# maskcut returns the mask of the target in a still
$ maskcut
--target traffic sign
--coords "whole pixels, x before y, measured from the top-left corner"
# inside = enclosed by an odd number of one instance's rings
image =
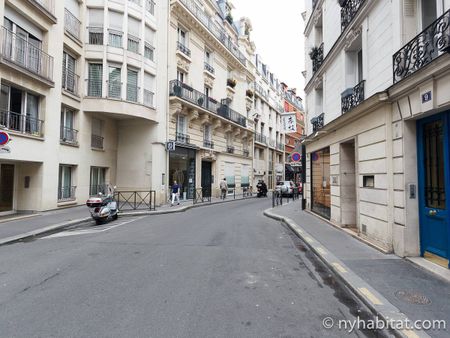
[[[293,162],[297,162],[301,161],[301,154],[297,152],[293,152],[291,155],[291,159]]]
[[[1,146],[0,149],[0,153],[11,153],[11,151],[9,147],[7,146]]]
[[[10,139],[10,137],[8,133],[4,131],[0,131],[0,146],[3,146],[9,143]]]
[[[166,150],[170,152],[171,151],[175,151],[176,143],[175,141],[170,141],[166,142]]]

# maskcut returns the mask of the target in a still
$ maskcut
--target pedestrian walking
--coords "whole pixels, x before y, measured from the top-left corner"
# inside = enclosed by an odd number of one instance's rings
[[[227,192],[228,190],[228,186],[226,180],[226,178],[224,178],[223,181],[220,182],[221,198],[222,199],[224,200],[226,197]]]
[[[177,205],[179,205],[180,204],[179,195],[180,186],[177,184],[177,180],[176,182],[175,180],[172,186],[172,194],[171,205],[172,207],[175,202],[175,198],[177,201]]]

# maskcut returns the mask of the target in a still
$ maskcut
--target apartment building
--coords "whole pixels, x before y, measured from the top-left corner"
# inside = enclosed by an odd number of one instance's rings
[[[170,10],[169,44],[169,112],[168,131],[169,139],[176,141],[176,151],[169,152],[168,165],[168,184],[170,185],[176,180],[181,186],[183,198],[194,198],[198,195],[211,196],[219,196],[219,182],[225,178],[231,193],[234,189],[240,193],[249,187],[253,178],[252,168],[253,148],[253,126],[248,114],[246,91],[254,80],[254,76],[247,64],[247,52],[244,47],[239,47],[245,40],[251,51],[252,47],[248,37],[232,19],[232,6],[230,2],[222,1],[208,1],[178,0],[172,2]]]
[[[450,108],[450,47],[449,15],[450,4],[449,0],[350,1],[319,0],[307,2],[306,23],[306,110],[312,129],[305,142],[307,153],[307,208],[336,224],[354,231],[362,238],[384,250],[403,256],[424,256],[448,268],[450,248],[449,202],[445,197],[449,187],[449,131],[448,112]]]
[[[282,83],[282,96],[284,100],[284,112],[295,113],[296,119],[296,132],[292,133],[287,133],[285,137],[285,156],[286,160],[285,169],[286,180],[291,180],[300,184],[302,171],[301,163],[301,158],[297,156],[292,157],[293,152],[294,153],[302,154],[302,149],[301,142],[306,134],[305,117],[302,99],[297,94],[295,88],[289,88],[286,83]]]
[[[10,154],[0,154],[0,214],[9,212],[45,210],[81,204],[90,196],[105,189],[105,184],[110,183],[122,190],[156,190],[160,200],[166,194],[161,179],[164,168],[166,129],[165,113],[167,101],[159,98],[167,94],[166,59],[167,5],[163,1],[157,4],[150,0],[83,0],[29,0],[7,0],[0,3],[1,32],[0,49],[0,128],[8,131],[12,138]]]

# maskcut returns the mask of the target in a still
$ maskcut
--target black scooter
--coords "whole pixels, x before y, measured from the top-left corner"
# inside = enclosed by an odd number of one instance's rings
[[[257,187],[257,196],[258,198],[263,197],[267,197],[267,191],[268,193],[267,186],[264,184],[258,184]]]

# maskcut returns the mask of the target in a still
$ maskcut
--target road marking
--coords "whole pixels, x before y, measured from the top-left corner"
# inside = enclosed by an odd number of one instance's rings
[[[347,271],[341,264],[334,262],[336,263],[332,263],[332,267],[333,265],[339,272],[343,273],[347,273]]]
[[[65,237],[79,235],[84,235],[98,233],[104,232],[130,223],[144,218],[147,216],[142,216],[137,218],[125,221],[111,226],[101,229],[90,228],[90,229],[77,230],[71,231],[69,230],[65,231],[44,237],[42,238],[44,239],[48,239]]]
[[[366,288],[358,288],[359,291],[375,305],[383,305],[383,303],[371,292]]]

